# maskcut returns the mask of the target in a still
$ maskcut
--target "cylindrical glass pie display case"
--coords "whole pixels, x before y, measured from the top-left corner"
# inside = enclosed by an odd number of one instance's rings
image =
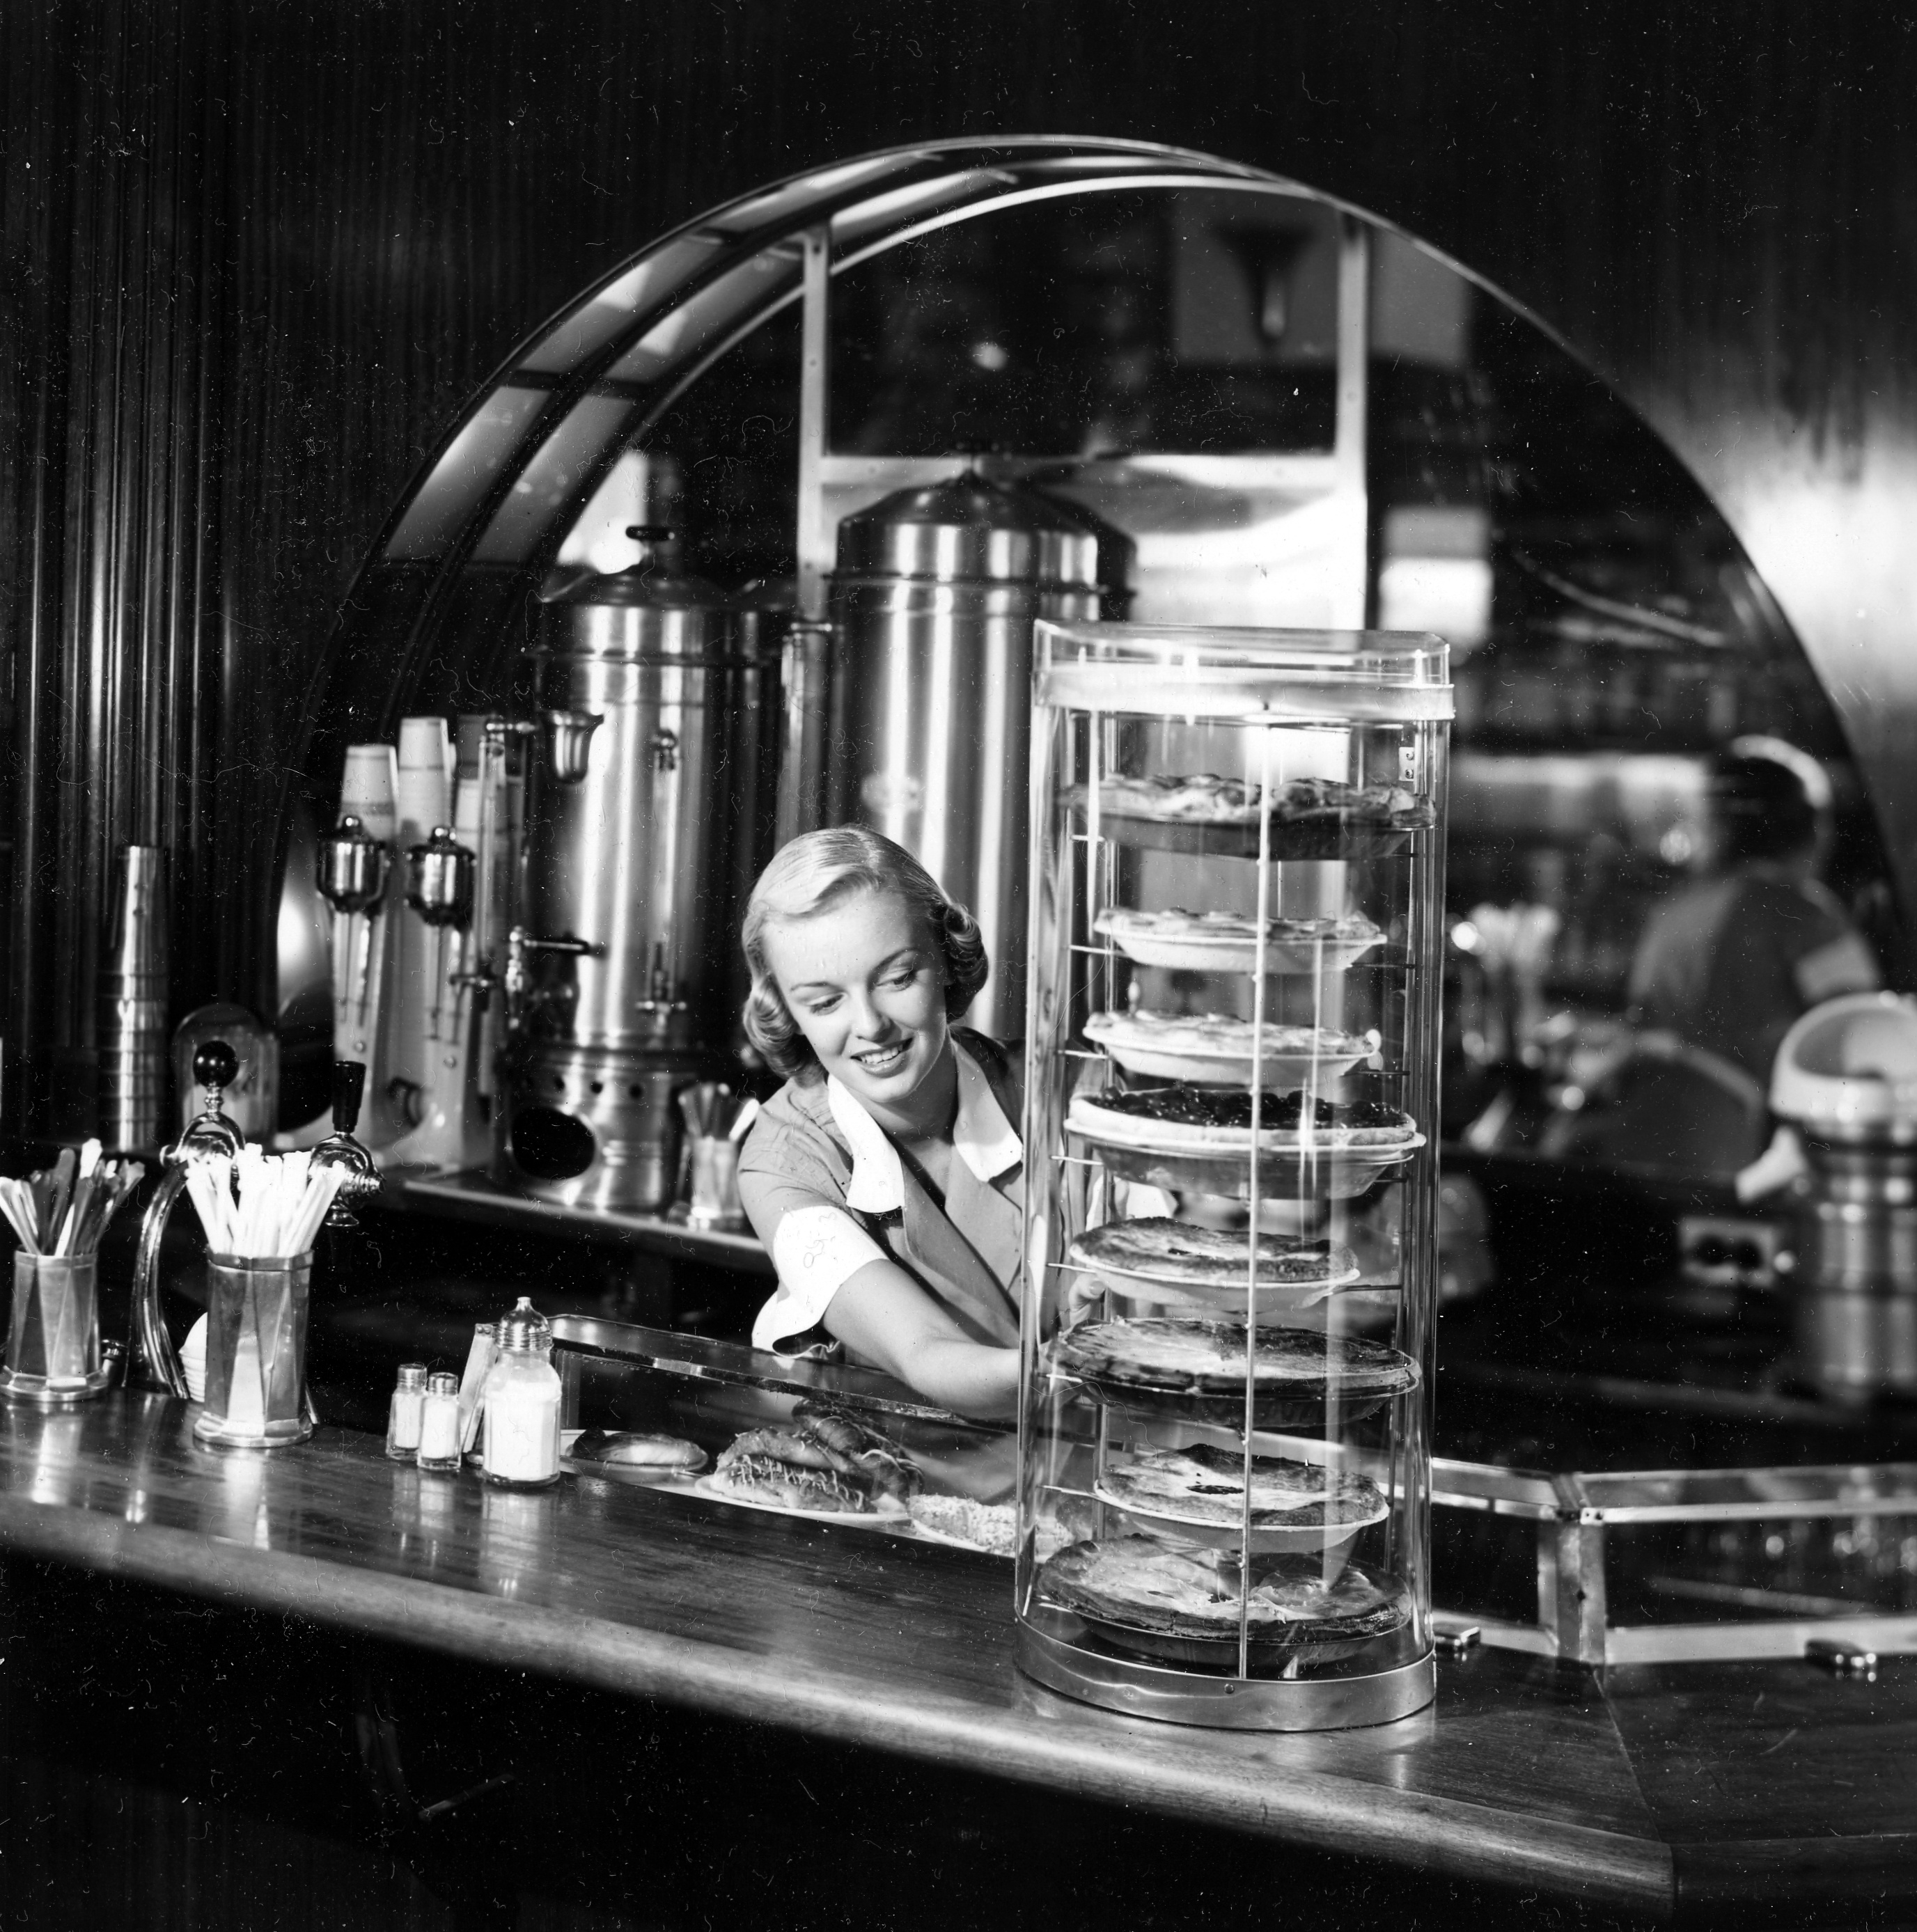
[[[1417,1710],[1433,1695],[1429,1528],[1445,772],[1451,697],[1444,644],[1430,636],[1040,623],[1035,667],[1028,1036],[1026,1256],[1017,1606],[1021,1665],[1041,1682],[1097,1704],[1178,1722],[1300,1730],[1380,1722]]]

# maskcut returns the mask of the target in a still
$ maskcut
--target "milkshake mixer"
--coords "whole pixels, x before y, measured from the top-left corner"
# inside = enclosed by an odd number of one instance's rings
[[[344,815],[334,834],[319,842],[316,886],[332,910],[331,933],[334,994],[334,1049],[336,1058],[370,1066],[375,1063],[386,952],[386,936],[380,924],[392,858],[389,848],[369,833],[358,816]]]
[[[481,860],[444,825],[435,827],[429,840],[410,848],[406,904],[426,926],[432,940],[427,1022],[428,1081],[421,1122],[389,1150],[393,1161],[454,1169],[484,1163],[490,1144],[484,1126],[471,1118],[467,1076],[473,1048],[473,1009],[486,976],[470,970]]]

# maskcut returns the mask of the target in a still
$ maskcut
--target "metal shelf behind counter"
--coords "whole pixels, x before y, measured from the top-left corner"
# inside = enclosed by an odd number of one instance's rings
[[[697,1228],[664,1215],[617,1210],[574,1208],[517,1193],[473,1171],[450,1173],[397,1170],[388,1173],[383,1204],[405,1210],[480,1221],[524,1231],[541,1229],[572,1238],[613,1244],[682,1259],[691,1259],[769,1277],[774,1273],[771,1258],[752,1232]]]

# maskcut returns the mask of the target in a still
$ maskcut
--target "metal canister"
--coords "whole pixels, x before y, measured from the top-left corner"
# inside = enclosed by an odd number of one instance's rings
[[[670,1095],[734,1038],[744,988],[737,924],[770,836],[778,641],[716,586],[680,569],[679,544],[669,531],[639,530],[643,554],[633,568],[609,575],[572,572],[548,584],[536,645],[538,713],[526,837],[525,900],[530,982],[512,1058],[506,1152],[516,1180],[550,1198],[600,1206],[646,1208],[669,1201],[676,1177],[676,1129]],[[582,941],[584,952],[546,950],[542,941]]]
[[[1835,1400],[1862,1403],[1885,1396],[1917,1396],[1917,1000],[1886,992],[1843,995],[1814,1009],[1793,1024],[1777,1052],[1770,1090],[1772,1112],[1795,1130],[1804,1162],[1796,1187],[1797,1229],[1793,1291],[1793,1374]]]
[[[1082,511],[970,472],[930,487],[900,491],[841,522],[831,598],[839,640],[832,751],[832,818],[864,823],[909,849],[980,923],[992,969],[968,1019],[1001,1038],[1023,1032],[1030,660],[1033,622],[1037,618],[1092,619],[1100,615],[1100,530]]]

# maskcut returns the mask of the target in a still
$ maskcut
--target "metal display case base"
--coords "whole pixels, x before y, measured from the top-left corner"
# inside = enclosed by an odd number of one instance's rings
[[[78,1382],[50,1382],[44,1376],[0,1369],[0,1400],[43,1408],[56,1409],[73,1408],[104,1393],[112,1384],[112,1370],[105,1366]]]
[[[1017,1662],[1024,1672],[1045,1686],[1083,1702],[1134,1716],[1194,1726],[1249,1730],[1300,1731],[1359,1727],[1388,1723],[1411,1715],[1432,1702],[1436,1687],[1435,1657],[1431,1654],[1386,1672],[1355,1677],[1294,1680],[1206,1676],[1096,1653],[1022,1624],[1017,1635]]]

